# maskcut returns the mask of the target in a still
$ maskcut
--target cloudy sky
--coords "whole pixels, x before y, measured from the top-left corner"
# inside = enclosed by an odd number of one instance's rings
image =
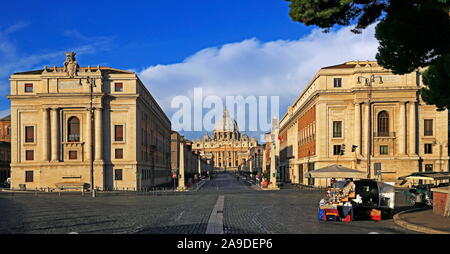
[[[202,88],[204,96],[212,95],[221,97],[230,96],[280,96],[280,115],[284,114],[288,105],[292,103],[315,73],[322,67],[354,60],[374,60],[378,44],[374,37],[374,26],[370,27],[361,35],[352,34],[349,28],[337,28],[329,33],[324,33],[319,29],[292,22],[288,16],[288,3],[284,1],[263,0],[193,1],[129,1],[127,5],[115,5],[108,1],[97,1],[89,5],[74,5],[70,2],[48,1],[43,5],[41,1],[30,0],[25,7],[18,3],[8,2],[6,8],[12,10],[0,17],[0,108],[0,114],[8,113],[9,103],[5,96],[9,93],[8,76],[14,72],[40,68],[44,65],[61,66],[65,59],[64,52],[70,50],[78,51],[78,61],[83,66],[105,65],[117,68],[136,71],[171,119],[177,108],[170,107],[173,98],[180,95],[192,98],[194,88]],[[182,132],[189,137],[196,138],[203,132]],[[14,15],[19,9],[23,15]],[[259,131],[249,133],[257,135],[263,132]]]

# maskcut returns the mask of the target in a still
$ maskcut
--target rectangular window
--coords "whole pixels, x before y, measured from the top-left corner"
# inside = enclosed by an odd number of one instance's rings
[[[341,155],[342,147],[341,145],[334,145],[333,150],[333,155]]]
[[[33,143],[34,141],[34,126],[26,126],[25,129],[25,142],[28,143]]]
[[[433,136],[433,120],[431,119],[425,119],[424,122],[424,136]]]
[[[34,172],[32,171],[25,171],[25,182],[33,182],[34,180]]]
[[[115,83],[115,92],[123,92],[123,83]]]
[[[114,176],[115,174],[115,180],[118,181],[124,180],[123,179],[123,170],[121,169],[115,169],[114,173],[115,172]]]
[[[115,141],[124,141],[124,130],[123,125],[115,125]]]
[[[69,160],[77,160],[77,151],[69,151]]]
[[[388,155],[389,151],[388,150],[388,146],[386,145],[381,145],[380,148],[380,155]]]
[[[341,88],[342,86],[342,78],[334,78],[334,87],[337,88]]]
[[[425,172],[433,172],[433,164],[426,164],[425,167]]]
[[[29,83],[25,84],[25,92],[28,93],[32,93],[33,91],[33,85],[32,83]]]
[[[433,144],[425,144],[424,147],[424,153],[427,154],[432,154],[433,152]]]
[[[333,138],[341,138],[342,136],[342,122],[340,121],[334,121],[333,124]]]
[[[123,159],[123,149],[115,149],[115,159]]]
[[[29,161],[33,161],[34,159],[34,150],[26,150],[26,160]]]

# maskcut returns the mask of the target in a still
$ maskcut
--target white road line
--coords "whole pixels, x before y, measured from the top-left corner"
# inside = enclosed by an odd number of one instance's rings
[[[223,218],[224,200],[224,196],[219,196],[215,206],[213,209],[209,219],[206,231],[206,234],[224,234],[223,225]]]

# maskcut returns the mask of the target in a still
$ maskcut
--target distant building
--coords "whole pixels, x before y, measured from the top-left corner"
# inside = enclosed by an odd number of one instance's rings
[[[259,145],[255,147],[253,147],[249,150],[249,154],[247,159],[242,169],[242,170],[250,175],[254,175],[263,173],[263,158],[265,154],[265,149],[263,145]]]
[[[435,106],[424,103],[418,92],[423,86],[420,71],[404,75],[396,75],[380,66],[375,61],[355,61],[323,68],[315,75],[294,103],[290,107],[280,123],[280,160],[279,171],[281,180],[296,183],[323,185],[324,181],[312,181],[304,178],[304,174],[308,171],[334,164],[338,164],[366,172],[368,177],[385,181],[396,181],[398,177],[419,171],[449,171],[448,137],[449,115],[448,111],[437,111]]]
[[[211,159],[214,163],[214,167],[226,170],[235,171],[249,158],[249,150],[253,147],[258,146],[258,140],[245,134],[241,135],[239,131],[238,126],[235,120],[231,118],[228,110],[225,110],[221,119],[218,120],[215,126],[212,136],[206,134],[202,140],[196,140],[193,145],[193,150],[199,152],[204,158]]]
[[[172,130],[171,141],[171,162],[172,174],[176,174],[178,181],[178,186],[184,187],[188,187],[200,179],[201,176],[205,176],[212,168],[211,167],[212,161],[205,158],[202,158],[200,154],[192,149],[192,144],[193,144],[190,140],[186,139],[177,132]],[[180,150],[183,149],[183,152]]]
[[[10,176],[11,150],[11,119],[10,115],[9,115],[1,119],[0,120],[0,184],[4,183]]]
[[[12,187],[29,189],[42,188],[52,188],[82,185],[89,186],[91,181],[90,162],[94,159],[94,187],[103,190],[120,189],[137,190],[170,182],[170,146],[171,122],[135,73],[106,67],[79,67],[74,53],[68,53],[64,67],[45,68],[41,70],[16,73],[10,77],[11,91],[10,100],[11,104],[12,160],[11,166],[12,174]],[[93,94],[94,122],[91,124],[90,101],[90,84],[93,84]],[[91,130],[95,133],[91,137]]]

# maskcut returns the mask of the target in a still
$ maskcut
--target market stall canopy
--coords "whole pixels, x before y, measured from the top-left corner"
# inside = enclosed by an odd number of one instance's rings
[[[410,175],[397,178],[400,180],[427,180],[431,181],[442,180],[446,180],[450,179],[450,172],[417,172]]]
[[[367,178],[367,172],[364,172],[340,166],[341,165],[332,165],[326,167],[305,173],[305,177],[310,178],[349,178],[362,179]]]

